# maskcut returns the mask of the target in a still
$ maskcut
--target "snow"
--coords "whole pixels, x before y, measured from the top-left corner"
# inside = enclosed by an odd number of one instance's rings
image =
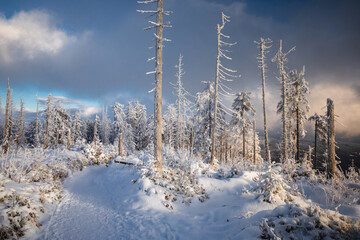
[[[27,236],[31,239],[197,239],[204,238],[208,239],[255,238],[261,234],[258,223],[261,219],[261,211],[271,209],[271,206],[254,201],[252,196],[242,194],[242,190],[252,184],[252,179],[257,174],[253,172],[246,172],[239,177],[224,180],[202,176],[199,180],[208,193],[210,198],[202,203],[196,199],[189,205],[178,202],[173,203],[174,209],[165,208],[159,199],[159,194],[148,194],[142,190],[143,185],[135,180],[141,178],[136,167],[112,163],[107,166],[95,166],[87,168],[70,176],[64,183],[65,196],[55,209],[50,219],[45,222],[38,235]],[[252,221],[248,221],[250,217]]]
[[[17,182],[0,174],[1,185],[0,190],[0,223],[6,227],[13,227],[12,220],[20,226],[20,231],[15,234],[25,234],[24,239],[219,239],[256,239],[260,238],[291,239],[295,236],[300,236],[305,239],[332,238],[342,239],[353,238],[360,232],[360,212],[359,189],[352,187],[359,185],[357,172],[353,172],[350,178],[343,178],[331,181],[316,175],[307,165],[291,164],[265,164],[255,166],[250,163],[241,164],[233,166],[218,164],[211,166],[199,158],[165,148],[163,178],[159,179],[154,170],[153,155],[146,151],[124,157],[111,157],[111,149],[96,150],[90,145],[79,152],[63,150],[54,150],[26,152],[29,160],[37,158],[38,167],[29,173],[15,175],[23,182]],[[10,158],[13,163],[21,158],[21,153]],[[121,164],[116,162],[124,162],[129,164]]]

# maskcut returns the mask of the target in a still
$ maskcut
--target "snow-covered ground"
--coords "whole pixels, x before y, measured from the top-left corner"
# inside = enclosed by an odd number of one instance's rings
[[[158,195],[149,195],[142,191],[142,187],[136,180],[140,177],[135,167],[112,163],[108,166],[95,166],[87,168],[70,176],[64,183],[65,196],[56,208],[49,220],[45,222],[38,235],[27,236],[32,239],[202,239],[242,239],[257,238],[261,233],[259,226],[261,218],[261,211],[273,208],[256,201],[251,196],[242,194],[243,189],[251,184],[254,173],[246,172],[239,177],[223,180],[204,177],[199,180],[209,195],[209,199],[202,203],[196,199],[189,205],[179,202],[173,205],[173,210],[165,207],[161,202]],[[256,220],[252,216],[257,213]],[[247,221],[250,217],[253,221]]]
[[[14,229],[6,235],[10,238],[16,234],[26,239],[260,239],[359,239],[360,234],[360,181],[358,173],[353,171],[346,179],[342,174],[332,181],[322,175],[317,173],[305,164],[262,164],[255,166],[250,163],[243,163],[233,166],[218,164],[211,166],[199,158],[191,157],[184,152],[165,151],[163,178],[159,178],[155,171],[151,152],[139,152],[135,155],[121,158],[95,150],[90,146],[81,151],[48,151],[36,150],[11,156],[3,160],[4,164],[11,164],[0,175],[2,182],[0,189],[0,233]],[[17,163],[21,156],[28,156],[29,163],[18,165]],[[37,165],[33,164],[32,158],[37,159]]]

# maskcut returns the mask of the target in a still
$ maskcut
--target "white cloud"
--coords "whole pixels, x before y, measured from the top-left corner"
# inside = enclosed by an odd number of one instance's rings
[[[48,13],[43,11],[39,11],[35,11],[21,12],[17,13],[8,19],[4,16],[0,16],[0,60],[6,63],[10,63],[16,60],[30,60],[44,54],[47,55],[55,55],[65,46],[70,43],[76,41],[76,37],[69,35],[64,31],[56,27],[53,17]]]
[[[67,109],[70,109],[74,111],[74,110],[79,112],[81,116],[86,118],[91,116],[92,115],[97,114],[101,112],[101,108],[97,107],[98,106],[92,105],[90,106],[82,101],[73,99],[67,97],[61,96],[51,96],[51,103],[54,104],[61,104],[61,106]],[[47,105],[48,98],[46,97],[42,97],[44,98],[38,98],[40,104],[44,107],[48,106]]]
[[[309,100],[311,107],[311,112],[312,114],[316,112],[319,114],[324,114],[326,111],[326,102],[327,98],[331,98],[334,102],[335,114],[339,116],[336,120],[335,127],[336,132],[344,134],[348,136],[355,136],[360,134],[360,127],[359,123],[360,115],[360,99],[359,95],[356,90],[350,87],[343,84],[325,83],[319,83],[312,87],[311,88],[311,92]]]

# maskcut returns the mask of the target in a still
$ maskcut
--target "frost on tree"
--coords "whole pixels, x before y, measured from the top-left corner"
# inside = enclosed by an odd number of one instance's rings
[[[222,33],[222,31],[226,23],[230,22],[230,18],[223,13],[222,14],[222,24],[217,24],[217,54],[216,69],[215,88],[214,113],[214,117],[211,147],[211,158],[210,162],[212,166],[214,164],[217,132],[218,103],[225,107],[221,102],[219,98],[219,94],[224,95],[231,95],[230,91],[232,90],[229,87],[225,85],[225,82],[229,82],[233,81],[232,78],[239,77],[233,75],[236,71],[225,67],[222,63],[221,59],[233,60],[225,54],[230,51],[226,48],[234,45],[237,43],[229,43],[225,40],[230,38],[230,37]]]
[[[162,158],[162,98],[162,76],[163,72],[162,68],[163,62],[162,58],[163,46],[163,41],[170,41],[163,37],[163,27],[171,27],[169,23],[164,23],[163,19],[164,15],[168,15],[172,12],[164,11],[163,6],[163,0],[148,0],[144,1],[139,1],[137,2],[145,5],[153,3],[157,4],[157,10],[138,10],[138,12],[143,13],[149,14],[148,18],[156,15],[156,22],[152,21],[147,21],[152,25],[144,29],[147,30],[156,29],[156,33],[154,33],[156,44],[156,56],[148,60],[155,60],[155,71],[149,72],[147,74],[155,74],[155,94],[154,119],[155,123],[154,146],[154,155],[156,162],[157,171],[162,178],[162,167],[163,163]]]
[[[114,143],[118,146],[121,144],[117,141],[120,141],[120,135],[122,135],[122,141],[123,141],[122,145],[123,149],[122,154],[124,154],[124,152],[128,153],[134,150],[135,148],[133,138],[134,140],[132,129],[130,125],[127,121],[124,104],[123,105],[119,103],[115,103],[113,107],[114,119],[113,125],[114,133]]]
[[[254,116],[255,112],[255,110],[252,105],[250,99],[250,92],[239,92],[241,93],[237,93],[233,103],[232,106],[234,112],[232,116],[232,125],[240,129],[241,129],[242,137],[242,156],[244,161],[246,158],[246,148],[247,150],[246,143],[246,138],[247,140],[246,133],[248,128],[251,128],[251,124],[252,125],[250,120],[245,117],[248,116]]]
[[[74,115],[71,127],[71,136],[72,142],[77,143],[78,141],[81,142],[83,138],[83,136],[82,132],[84,129],[84,124],[82,120],[80,119],[80,115],[77,111]]]
[[[271,46],[266,45],[272,43],[271,39],[267,38],[267,39],[260,38],[260,42],[255,42],[255,44],[259,46],[258,47],[260,51],[259,55],[257,57],[259,64],[259,68],[261,69],[262,85],[262,90],[263,106],[264,126],[265,149],[265,153],[266,161],[270,162],[269,142],[268,133],[267,121],[266,102],[266,87],[265,83],[266,75],[266,70],[267,64],[266,66],[265,59],[266,59],[265,54],[269,52],[270,51],[267,51]]]
[[[174,94],[175,94],[177,98],[176,102],[177,112],[176,119],[177,117],[176,131],[175,148],[178,149],[183,148],[184,143],[189,136],[190,135],[185,133],[189,132],[186,128],[186,123],[189,119],[187,117],[191,110],[192,103],[188,98],[188,96],[191,96],[189,92],[184,89],[183,84],[182,78],[185,73],[183,69],[183,57],[180,53],[178,64],[175,66],[177,70],[176,76],[177,80],[176,84],[173,84],[174,90],[175,90]]]
[[[292,153],[296,152],[295,158],[298,162],[300,159],[300,137],[305,137],[306,131],[304,127],[304,123],[308,117],[307,115],[310,109],[310,107],[308,103],[307,96],[309,93],[309,89],[308,84],[304,77],[305,73],[305,67],[303,67],[303,71],[299,72],[295,70],[290,71],[288,75],[289,79],[288,86],[288,104],[289,126],[291,138],[291,149],[293,149]]]
[[[194,125],[194,153],[197,155],[202,155],[203,159],[207,153],[209,153],[210,148],[211,144],[211,137],[213,121],[214,105],[214,82],[203,82],[206,84],[206,88],[201,92],[197,93],[195,102]]]
[[[327,117],[323,115],[319,115],[316,113],[310,117],[309,118],[310,121],[314,121],[315,124],[314,129],[314,153],[313,164],[313,168],[316,169],[320,168],[321,165],[319,163],[318,155],[317,155],[319,147],[318,143],[319,141],[323,143],[324,146],[327,142]],[[325,146],[325,153],[321,155],[327,155],[327,146]],[[324,163],[323,161],[320,163]],[[325,164],[327,161],[326,159]]]
[[[8,80],[7,95],[5,111],[5,121],[4,130],[3,147],[3,152],[6,153],[8,152],[9,144],[9,123],[10,99],[10,91],[9,78]]]
[[[276,54],[272,60],[272,62],[276,62],[279,70],[279,76],[278,78],[281,83],[281,100],[278,105],[278,113],[282,113],[283,133],[283,159],[286,160],[288,159],[288,120],[287,107],[288,85],[288,78],[287,74],[285,70],[285,64],[287,60],[286,56],[291,52],[295,50],[295,47],[291,48],[288,52],[284,53],[283,54],[282,47],[282,40],[280,40],[280,44],[278,52]]]
[[[131,147],[131,151],[138,150],[136,151],[143,150],[146,146],[146,127],[147,119],[146,106],[141,104],[137,101],[133,102],[129,102],[126,111],[126,120],[131,129],[131,131],[133,146]]]

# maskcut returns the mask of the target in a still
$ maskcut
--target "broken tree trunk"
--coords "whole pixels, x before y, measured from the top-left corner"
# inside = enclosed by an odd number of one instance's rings
[[[336,167],[335,140],[335,129],[334,110],[334,105],[333,101],[329,98],[327,100],[327,107],[328,127],[328,173],[329,177],[335,177],[336,175]]]

